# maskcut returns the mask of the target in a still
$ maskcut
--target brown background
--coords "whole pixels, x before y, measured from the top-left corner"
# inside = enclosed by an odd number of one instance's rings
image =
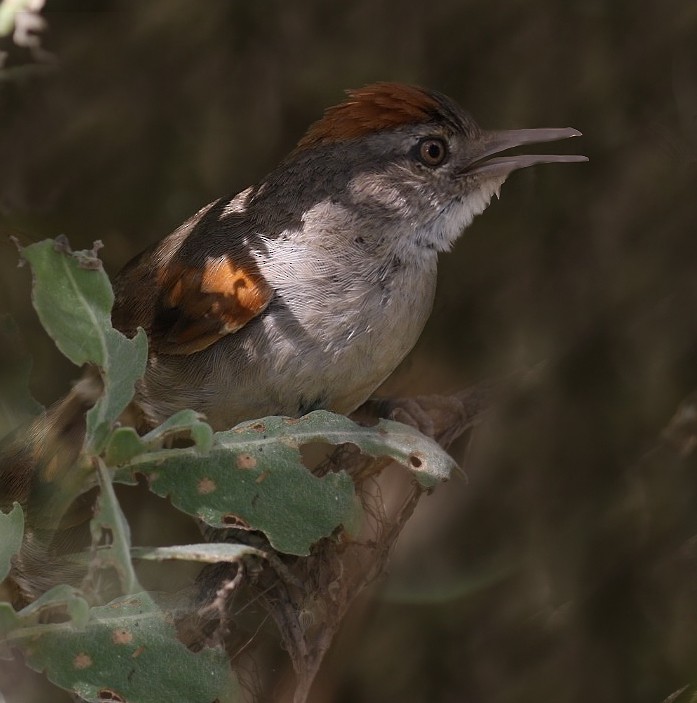
[[[76,374],[39,328],[30,305],[28,272],[15,268],[17,256],[4,233],[15,233],[25,243],[65,232],[76,249],[104,240],[103,257],[110,272],[213,198],[238,191],[258,179],[287,152],[324,107],[341,99],[341,90],[375,80],[404,80],[439,89],[460,101],[486,127],[575,126],[586,135],[569,146],[592,158],[586,165],[540,167],[513,175],[486,215],[478,218],[451,254],[442,258],[440,287],[434,314],[420,343],[385,389],[388,393],[442,392],[537,365],[538,375],[510,392],[466,452],[464,442],[454,449],[469,474],[469,483],[456,479],[426,500],[400,545],[391,574],[371,603],[355,611],[317,686],[316,701],[485,702],[659,702],[697,678],[697,466],[660,445],[660,435],[681,400],[697,387],[697,4],[689,0],[470,0],[325,2],[151,0],[147,2],[47,0],[45,46],[56,58],[55,70],[0,73],[0,307],[14,316],[24,331],[35,362],[33,393],[45,404],[57,398]],[[13,703],[47,699],[15,681]],[[13,66],[29,59],[15,50]]]

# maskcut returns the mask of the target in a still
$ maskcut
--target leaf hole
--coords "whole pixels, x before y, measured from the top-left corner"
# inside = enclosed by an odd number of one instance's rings
[[[72,619],[68,611],[65,603],[49,603],[41,608],[40,612],[39,621],[43,624],[57,624],[70,622]]]
[[[420,468],[423,464],[422,460],[415,454],[411,454],[409,458],[410,463],[412,467],[416,468]]]
[[[245,529],[249,529],[250,526],[248,522],[242,518],[236,515],[232,514],[226,514],[222,516],[221,520],[223,524],[229,527],[235,527]]]
[[[111,529],[106,527],[102,527],[99,542],[99,546],[105,546],[107,547],[113,545],[113,533]]]
[[[301,459],[306,468],[313,472],[321,465],[328,461],[337,452],[339,447],[354,446],[346,444],[334,445],[326,442],[316,441],[302,444],[300,448]]]

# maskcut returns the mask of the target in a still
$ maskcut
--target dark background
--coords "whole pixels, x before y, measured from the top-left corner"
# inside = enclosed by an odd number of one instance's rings
[[[402,80],[438,89],[458,100],[486,127],[575,126],[586,135],[567,147],[590,156],[590,164],[540,167],[513,175],[487,213],[476,220],[451,254],[443,256],[436,308],[421,341],[383,391],[398,394],[446,392],[536,366],[536,375],[512,386],[470,444],[453,448],[470,481],[456,479],[425,500],[399,545],[389,577],[371,600],[355,610],[316,687],[316,702],[658,702],[697,679],[697,467],[686,449],[680,457],[662,432],[681,401],[697,386],[697,3],[690,0],[433,0],[326,2],[149,0],[145,2],[48,0],[43,46],[56,57],[53,69],[0,72],[0,307],[18,320],[35,361],[33,392],[44,404],[58,398],[78,372],[62,359],[34,320],[27,269],[16,269],[17,253],[4,235],[15,234],[24,244],[65,232],[76,249],[101,239],[109,273],[212,199],[236,192],[264,175],[294,144],[323,108],[342,99],[342,90],[376,80]],[[12,703],[59,699],[14,678]],[[16,66],[32,59],[13,49]]]

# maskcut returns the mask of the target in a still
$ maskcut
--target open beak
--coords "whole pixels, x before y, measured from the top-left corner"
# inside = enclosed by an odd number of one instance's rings
[[[530,129],[495,131],[484,132],[480,141],[481,150],[476,153],[465,170],[465,174],[481,174],[506,178],[513,171],[530,166],[543,163],[567,163],[588,161],[587,157],[580,155],[530,155],[526,154],[490,157],[490,156],[522,145],[556,141],[568,138],[581,136],[581,132],[572,128],[539,128]]]

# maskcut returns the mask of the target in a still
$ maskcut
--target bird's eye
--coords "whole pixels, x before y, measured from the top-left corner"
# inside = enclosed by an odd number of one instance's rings
[[[443,163],[448,153],[445,141],[439,138],[428,138],[421,141],[417,146],[417,158],[425,165],[431,167],[435,167]]]

